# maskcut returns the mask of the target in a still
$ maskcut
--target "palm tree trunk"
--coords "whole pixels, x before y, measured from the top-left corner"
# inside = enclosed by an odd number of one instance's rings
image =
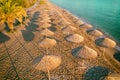
[[[12,31],[14,30],[13,22],[7,22],[8,24],[9,29]]]

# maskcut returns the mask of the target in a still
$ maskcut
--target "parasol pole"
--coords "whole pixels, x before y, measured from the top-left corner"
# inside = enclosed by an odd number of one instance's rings
[[[103,50],[103,57],[105,52],[105,47]]]
[[[48,69],[48,76],[49,80],[50,80],[50,71]]]
[[[48,54],[48,47],[46,47],[46,54]]]

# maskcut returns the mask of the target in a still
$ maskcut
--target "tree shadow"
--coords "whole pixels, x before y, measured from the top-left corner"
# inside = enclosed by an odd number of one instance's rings
[[[26,30],[21,30],[23,37],[25,41],[32,41],[33,40],[35,36],[34,36],[33,32]]]
[[[33,31],[39,31],[36,29],[40,26],[36,23],[39,21],[37,21],[39,17],[40,13],[38,11],[34,13],[32,18],[30,20],[31,24],[30,22],[28,26],[26,26],[26,28],[27,30],[35,32]]]
[[[10,30],[8,26],[7,22],[3,23],[5,24],[5,28],[4,28],[6,32],[9,32]]]
[[[3,43],[9,40],[11,38],[1,32],[0,33],[0,43]]]
[[[110,73],[110,70],[107,68],[100,66],[95,66],[91,68],[87,70],[87,71],[84,75],[83,80],[104,80],[106,76]]]
[[[36,29],[40,26],[37,24],[37,21],[39,17],[40,13],[38,11],[34,13],[33,16],[32,18],[31,16],[30,23],[29,22],[28,26],[26,26],[26,30],[21,30],[23,37],[25,41],[32,41],[33,40],[35,36],[33,32],[40,31]]]

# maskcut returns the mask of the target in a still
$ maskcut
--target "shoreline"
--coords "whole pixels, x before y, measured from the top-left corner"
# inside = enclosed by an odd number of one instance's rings
[[[48,2],[53,5],[59,9],[62,10],[62,14],[63,12],[63,11],[69,14],[73,17],[82,21],[91,25],[92,25],[92,27],[102,32],[104,35],[105,36],[111,39],[116,42],[117,46],[120,47],[120,42],[118,41],[114,38],[108,33],[104,31],[104,30],[97,27],[94,27],[90,22],[86,21],[82,18],[74,14],[68,10],[63,8],[60,6],[55,4],[50,1]],[[119,49],[118,51],[120,51]]]
[[[104,55],[106,61],[108,61],[108,63],[109,63],[115,68],[118,73],[120,72],[119,69],[120,71],[120,65],[119,67],[120,62],[116,59],[115,59],[113,55],[117,52],[119,52],[120,50],[120,44],[113,38],[109,35],[108,36],[107,32],[100,30],[102,29],[96,28],[98,30],[102,32],[104,36],[105,36],[113,40],[114,42],[115,40],[116,46],[117,47],[113,48],[115,51],[115,52],[111,54],[110,50],[111,51],[109,48]],[[48,2],[52,4],[51,5],[55,6],[53,7],[58,9],[54,9],[58,11],[64,16],[64,12],[66,12],[71,16],[77,19],[82,20],[80,18],[69,12],[69,11],[62,8],[58,6],[51,2]],[[94,28],[94,26],[91,27]],[[61,11],[60,12],[60,10],[61,10]],[[67,17],[68,17],[68,16],[67,15]],[[88,24],[89,24],[89,23],[88,22]],[[90,25],[91,25],[91,24],[90,23]],[[79,26],[79,28],[80,28],[80,27]],[[95,46],[95,45],[94,44],[94,46]]]

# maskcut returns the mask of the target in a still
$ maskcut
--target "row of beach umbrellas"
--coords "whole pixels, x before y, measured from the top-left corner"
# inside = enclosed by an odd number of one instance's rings
[[[103,33],[96,29],[92,27],[92,25],[86,23],[86,25],[84,22],[83,24],[79,24],[80,27],[86,29],[86,33],[94,37],[95,37],[95,41],[96,45],[104,48],[115,48],[117,44],[116,43],[116,42],[107,37],[105,37]],[[76,57],[79,57],[85,59],[92,59],[97,57],[97,52],[94,50],[86,46],[80,46],[72,50],[72,55]],[[83,37],[77,34],[72,34],[74,35],[71,35],[65,39],[71,42],[78,43],[82,42],[84,39]],[[120,80],[120,75],[119,74],[115,74],[113,73],[109,75],[104,79],[107,80]],[[66,30],[68,33],[69,31],[68,29],[68,31]]]
[[[52,48],[57,43],[55,39],[47,38],[48,37],[54,35],[54,32],[51,31],[47,28],[51,27],[50,21],[51,22],[49,15],[48,16],[47,12],[43,12],[43,14],[41,14],[41,17],[44,18],[40,21],[44,24],[41,25],[41,28],[45,28],[39,33],[44,36],[46,37],[41,41],[38,43],[39,47],[45,49],[46,49],[46,54],[42,55],[38,56],[40,57],[35,58],[33,62],[33,67],[34,65],[35,69],[45,71],[43,72],[48,72],[48,76],[49,80],[50,80],[50,71],[58,67],[61,63],[61,57],[60,56],[52,55],[48,54],[48,48]]]
[[[36,65],[34,65],[36,69],[41,70],[45,72],[49,72],[48,73],[49,80],[50,80],[50,71],[56,68],[60,65],[62,61],[60,56],[53,55],[49,55],[47,50],[46,53],[46,54],[40,56],[38,60],[35,64]],[[75,24],[79,25],[79,26],[87,29],[86,32],[87,33],[90,35],[97,37],[97,39],[95,41],[96,44],[101,47],[105,47],[114,48],[116,45],[116,43],[112,40],[106,37],[100,37],[104,35],[100,32],[100,31],[96,29],[92,29],[92,26],[90,24],[86,24],[83,22],[79,20],[75,22],[77,23]],[[50,19],[50,18],[48,14],[47,14],[42,15],[46,18],[43,19],[43,22],[45,22],[43,26],[42,24],[42,28],[46,28],[45,29],[41,31],[41,34],[45,36],[46,36],[43,40],[38,43],[38,46],[39,44],[40,48],[42,48],[48,50],[46,49],[51,48],[57,44],[57,41],[56,40],[51,38],[47,38],[47,36],[55,35],[54,34],[54,32],[53,32],[48,29],[51,25],[50,23],[49,25]],[[71,51],[72,55],[78,58],[89,59],[94,59],[98,56],[97,52],[93,49],[87,46],[83,45],[84,46],[80,46],[76,48],[75,48]],[[63,33],[66,33],[70,35],[68,35],[66,36],[66,40],[69,42],[76,43],[80,43],[84,41],[84,37],[80,36],[82,35],[76,34],[71,34],[70,33],[73,29],[73,31],[77,29],[76,28],[72,26],[68,25],[70,26],[67,26],[63,28],[62,29]],[[66,20],[62,19],[63,20],[66,22],[67,22]],[[57,18],[57,15],[56,16],[57,19],[60,18],[60,17]],[[105,79],[107,80],[107,78]],[[69,22],[68,23],[69,25]],[[80,26],[81,25],[83,26]]]

